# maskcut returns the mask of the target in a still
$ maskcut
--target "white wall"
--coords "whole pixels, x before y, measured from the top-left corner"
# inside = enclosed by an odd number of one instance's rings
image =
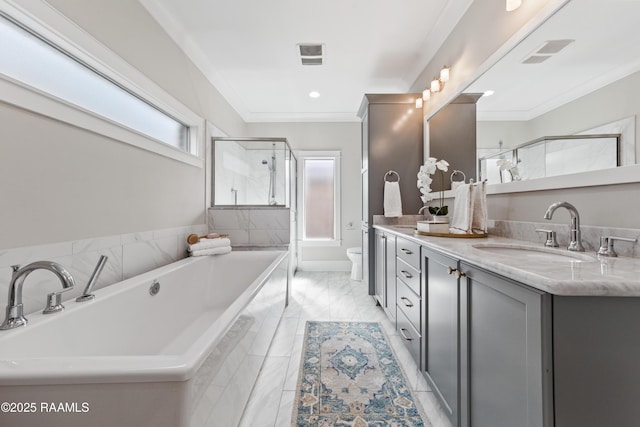
[[[0,102],[0,158],[4,159],[0,174],[0,197],[4,202],[0,214],[0,249],[192,225],[205,223],[205,170],[169,159],[69,125]],[[197,114],[229,133],[240,134],[244,131],[244,122],[137,1],[121,0],[96,0],[89,2],[69,0],[50,0],[49,3],[103,44],[112,50]],[[38,2],[25,2],[25,8]]]
[[[360,154],[361,134],[359,121],[346,123],[247,123],[247,131],[249,136],[286,137],[293,150],[339,150],[341,154],[341,214],[342,241],[340,247],[300,247],[303,263],[314,262],[328,267],[337,266],[348,267],[346,253],[346,248],[360,246],[361,189],[360,184]],[[347,225],[351,221],[355,228],[347,231]]]
[[[553,10],[568,0],[547,0],[523,1],[520,8],[512,12],[505,12],[505,1],[487,0],[474,0],[464,15],[409,90],[409,92],[422,92],[433,78],[438,75],[442,67],[446,65],[451,67],[450,78],[441,92],[434,94],[430,100],[424,104],[423,111],[428,118],[445,105],[450,102],[476,78],[506,52],[508,48],[530,31]]]

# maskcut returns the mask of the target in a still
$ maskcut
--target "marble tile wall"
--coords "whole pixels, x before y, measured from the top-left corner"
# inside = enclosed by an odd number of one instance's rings
[[[271,165],[273,152],[271,149],[258,150],[254,149],[246,149],[236,142],[229,141],[224,143],[217,141],[216,146],[215,166],[214,170],[219,172],[215,174],[215,205],[234,205],[236,201],[232,189],[237,189],[237,205],[268,205],[270,198],[269,190],[270,180],[269,166]],[[286,195],[286,169],[288,165],[285,159],[285,151],[281,149],[275,151],[276,173],[275,181],[276,187],[275,195],[278,204],[284,204]]]
[[[82,294],[83,290],[101,255],[105,255],[109,258],[94,289],[101,288],[186,257],[187,253],[186,236],[191,233],[204,234],[208,231],[206,224],[188,226],[72,241],[11,249],[0,250],[0,306],[6,306],[8,291],[13,265],[25,265],[31,262],[42,260],[58,262],[70,272],[76,281],[76,287],[65,294],[62,300],[71,300]],[[30,274],[23,287],[23,301],[25,313],[30,313],[44,309],[46,302],[46,294],[60,291],[61,286],[52,273],[44,270],[39,270]]]
[[[546,238],[544,233],[537,232],[536,229],[546,229],[556,231],[557,235],[557,240],[560,247],[567,246],[569,241],[569,224],[557,224],[542,222],[506,221],[504,220],[489,220],[488,225],[488,232],[493,235],[544,244]],[[590,252],[594,252],[599,249],[601,236],[613,236],[637,239],[635,243],[621,241],[615,242],[615,250],[619,256],[634,257],[640,257],[640,248],[638,240],[640,239],[640,229],[631,229],[582,225],[581,226],[582,241],[586,251]]]
[[[260,207],[252,207],[248,208],[212,208],[208,209],[210,232],[225,233],[229,234],[232,246],[253,245],[257,246],[286,244],[290,243],[290,210],[286,208]]]

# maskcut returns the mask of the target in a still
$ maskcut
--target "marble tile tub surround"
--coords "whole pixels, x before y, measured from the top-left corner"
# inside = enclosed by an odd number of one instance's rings
[[[263,206],[257,207],[221,207],[209,208],[208,212],[209,226],[209,232],[228,233],[232,246],[255,245],[277,245],[290,243],[290,228],[291,216],[289,208],[283,208]]]
[[[562,247],[568,246],[569,240],[569,224],[559,224],[547,222],[532,222],[501,220],[488,220],[488,233],[491,235],[513,239],[534,242],[543,244],[546,240],[545,233],[536,232],[536,229],[544,229],[556,231],[558,244]],[[587,252],[595,252],[600,248],[600,236],[612,236],[637,239],[634,243],[622,241],[614,242],[615,250],[619,256],[640,258],[640,229],[633,229],[606,227],[585,225],[581,225],[582,242]]]
[[[172,263],[187,256],[186,236],[191,233],[202,234],[207,233],[207,224],[195,225],[79,240],[11,249],[0,250],[0,307],[6,307],[8,290],[12,272],[11,265],[25,265],[31,262],[42,260],[58,262],[70,272],[76,281],[76,287],[62,296],[65,301],[73,299],[82,294],[83,290],[101,255],[105,255],[109,257],[94,289],[98,289],[121,281],[158,267]],[[30,313],[44,309],[46,302],[46,294],[59,291],[61,287],[59,281],[49,271],[39,270],[30,274],[23,287],[23,301],[25,313]]]

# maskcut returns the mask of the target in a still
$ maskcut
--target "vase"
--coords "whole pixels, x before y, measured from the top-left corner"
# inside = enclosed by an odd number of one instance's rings
[[[418,231],[434,233],[441,233],[445,234],[449,232],[449,224],[446,222],[424,221],[417,221],[417,229]]]
[[[448,215],[432,215],[432,221],[438,223],[449,223],[449,219]]]

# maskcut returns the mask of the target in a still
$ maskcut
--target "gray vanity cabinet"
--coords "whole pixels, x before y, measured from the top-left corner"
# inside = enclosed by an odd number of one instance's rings
[[[421,285],[421,247],[416,243],[400,237],[396,237],[396,278],[397,330],[402,339],[405,346],[418,366],[422,367],[423,344],[422,337],[422,329],[423,309]]]
[[[384,232],[376,228],[375,233],[375,298],[390,319],[395,323],[396,317],[396,238],[394,234]]]
[[[457,275],[458,261],[454,259],[432,251],[422,247],[423,302],[424,306],[423,343],[424,352],[423,363],[423,370],[428,381],[434,392],[438,396],[454,427],[458,425],[459,409],[459,347],[458,343],[459,319],[459,281]]]
[[[550,295],[522,285],[461,262],[460,297],[460,358],[460,427],[492,427],[505,426],[540,427],[553,425],[552,413],[549,402],[543,402],[544,388],[551,387],[551,361],[544,356],[550,354]]]

